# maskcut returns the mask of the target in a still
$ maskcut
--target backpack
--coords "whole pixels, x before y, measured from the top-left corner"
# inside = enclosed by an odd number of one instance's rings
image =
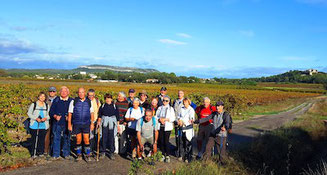
[[[129,109],[130,111],[130,115],[131,115],[133,108],[134,107],[130,107]],[[141,115],[143,112],[143,107],[139,107],[141,111]]]
[[[101,105],[101,109],[103,109],[103,108],[106,103],[105,103]],[[113,102],[113,106],[116,111],[116,106]]]
[[[154,127],[154,131],[156,126],[156,121],[154,116],[153,115],[152,120],[153,125],[152,126]],[[142,127],[144,122],[144,118],[143,116],[140,120],[140,123],[142,129]]]
[[[225,121],[227,116],[228,117],[230,118],[229,124],[229,128],[226,128],[228,133],[230,133],[228,134],[232,133],[232,125],[233,121],[232,118],[229,113],[225,111],[223,115],[224,122]]]

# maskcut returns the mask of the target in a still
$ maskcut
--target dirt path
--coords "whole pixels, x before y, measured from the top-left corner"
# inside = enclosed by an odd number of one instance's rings
[[[15,170],[2,173],[6,175],[45,174],[53,175],[58,174],[62,175],[67,174],[90,174],[88,173],[97,174],[104,174],[123,175],[128,174],[129,168],[130,170],[131,161],[130,161],[118,156],[117,155],[115,160],[110,160],[106,158],[104,160],[100,160],[100,162],[95,162],[87,163],[83,161],[77,163],[73,161],[63,160],[56,161],[47,163],[43,165],[38,165],[30,167],[22,168]],[[315,99],[306,102],[288,111],[278,114],[274,115],[270,115],[253,118],[249,120],[233,124],[233,134],[230,135],[229,140],[231,147],[235,146],[242,143],[250,141],[257,135],[266,131],[272,130],[282,126],[284,124],[295,119],[297,117],[306,112],[316,101]],[[177,161],[175,157],[171,157],[173,161],[169,164],[159,163],[156,164],[156,168],[164,170],[169,167],[175,167]],[[173,139],[170,140],[174,143]]]

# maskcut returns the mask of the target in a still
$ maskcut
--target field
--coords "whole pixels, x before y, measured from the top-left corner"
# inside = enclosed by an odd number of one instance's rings
[[[283,89],[279,90],[275,88],[286,88],[273,84],[260,84],[256,86],[220,85],[210,84],[174,84],[170,85],[165,85],[168,90],[168,94],[173,99],[177,98],[177,91],[182,89],[189,98],[198,105],[201,104],[202,98],[206,96],[212,99],[212,103],[218,100],[224,100],[227,110],[231,112],[234,119],[245,119],[249,116],[283,111],[288,109],[301,103],[304,99],[322,95],[325,92],[320,85],[300,84],[285,87],[292,89]],[[106,83],[106,84],[87,82],[75,81],[41,81],[21,80],[1,79],[0,82],[0,147],[0,154],[7,154],[7,158],[1,157],[0,167],[11,166],[16,162],[6,160],[11,153],[10,145],[23,141],[26,137],[22,123],[27,117],[27,108],[32,102],[36,100],[37,94],[41,91],[47,91],[48,86],[54,86],[58,89],[65,84],[71,91],[71,96],[75,98],[78,87],[83,87],[87,89],[92,88],[96,90],[98,98],[103,101],[102,97],[106,93],[112,93],[115,99],[119,91],[127,92],[129,88],[134,88],[138,93],[142,90],[146,90],[150,97],[158,94],[159,90],[162,85],[148,84],[122,83]]]

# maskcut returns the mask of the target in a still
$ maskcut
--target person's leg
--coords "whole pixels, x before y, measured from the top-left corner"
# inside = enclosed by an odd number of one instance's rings
[[[169,150],[170,152],[169,148],[170,144],[169,146],[169,139],[171,132],[172,131],[165,131],[165,135],[164,133],[165,137],[164,140],[165,146],[164,150],[165,148],[165,153],[166,155],[164,156],[169,156]]]
[[[83,133],[83,138],[85,149],[84,147],[85,151],[84,149],[85,154],[89,157],[91,152],[90,147],[89,136],[91,135],[88,133]]]
[[[109,148],[109,152],[110,154],[114,154],[115,150],[115,141],[114,130],[113,129],[108,131],[108,136],[109,136],[108,140],[109,146],[108,144]]]
[[[126,140],[126,133],[125,126],[123,125],[119,125],[121,130],[121,134],[119,138],[119,154],[126,154],[126,148],[125,144]]]
[[[46,131],[45,139],[44,148],[44,152],[45,154],[49,154],[50,150],[49,147],[50,149],[50,143],[51,129],[50,130],[51,125],[49,125],[49,127]]]
[[[31,144],[32,142],[31,146],[31,150],[30,148],[31,152],[31,156],[34,156],[34,151],[36,144],[35,146],[36,140],[37,130],[35,129],[30,129],[31,139]]]
[[[209,137],[206,147],[204,154],[204,160],[207,160],[211,158],[212,148],[213,148],[215,144],[215,139],[217,138]]]
[[[218,140],[217,141],[219,145],[218,144],[218,148],[219,158],[220,162],[224,162],[226,160],[227,154],[226,149],[226,145],[227,137],[217,137]]]
[[[108,127],[103,127],[102,130],[103,128],[102,133],[102,142],[101,146],[102,144],[100,151],[102,153],[106,153],[107,146],[108,140],[109,131]]]
[[[60,152],[61,140],[61,127],[58,125],[54,124],[52,128],[53,137],[52,150],[53,155],[52,156],[56,158],[60,156]]]
[[[37,151],[37,155],[43,155],[44,153],[44,148],[45,140],[46,130],[44,129],[40,129],[39,131],[38,142]]]
[[[165,132],[163,127],[161,127],[159,131],[159,143],[160,149],[162,153],[162,155],[165,155],[165,148],[164,150],[165,146],[165,142],[164,144],[165,136]]]
[[[202,155],[202,151],[201,153],[203,142],[204,137],[203,126],[200,125],[199,128],[197,140],[197,144],[198,152],[198,154],[199,152],[198,157],[201,157]]]
[[[187,141],[186,134],[184,131],[182,134],[180,147],[181,149],[181,157],[185,160],[186,160],[187,152],[186,147],[187,149]]]
[[[131,141],[132,155],[133,158],[137,157],[136,156],[136,146],[137,142],[136,139],[136,135],[134,134],[134,130],[132,136]]]
[[[63,134],[64,132],[63,137],[63,149],[62,147],[63,152],[63,156],[66,157],[70,156],[70,134],[67,130],[67,128],[63,127]]]
[[[78,133],[77,135],[76,133],[76,150],[77,158],[79,159],[83,158],[81,157],[82,155],[82,143],[81,145],[82,139],[82,133]]]

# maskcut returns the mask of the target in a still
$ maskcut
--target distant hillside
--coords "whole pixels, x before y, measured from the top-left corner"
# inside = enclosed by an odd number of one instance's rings
[[[6,69],[5,71],[8,73],[17,73],[36,74],[69,74],[82,72],[93,73],[102,73],[106,71],[118,72],[125,73],[129,73],[133,72],[142,73],[159,72],[158,70],[152,69],[145,69],[130,67],[109,66],[106,65],[88,65],[84,66],[81,66],[77,68],[73,69]]]
[[[323,72],[319,72],[318,70],[313,69],[309,69],[305,71],[293,70],[290,71],[282,74],[275,75],[267,77],[256,78],[252,78],[250,79],[259,82],[283,82],[302,83],[313,83],[326,84],[327,82],[327,74]]]

